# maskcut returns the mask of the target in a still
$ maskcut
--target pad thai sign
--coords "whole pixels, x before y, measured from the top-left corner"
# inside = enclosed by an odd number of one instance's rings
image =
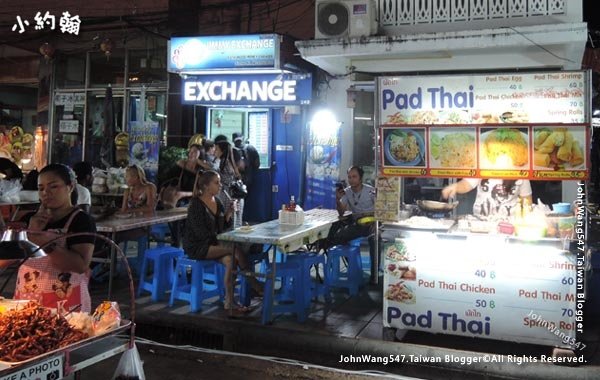
[[[589,136],[588,98],[589,76],[584,72],[559,72],[555,73],[478,75],[466,76],[387,77],[379,79],[380,128],[382,173],[386,175],[409,176],[553,179],[587,179]]]

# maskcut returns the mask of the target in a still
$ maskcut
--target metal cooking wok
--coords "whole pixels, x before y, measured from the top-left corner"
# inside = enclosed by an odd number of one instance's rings
[[[420,209],[424,211],[431,212],[443,212],[450,211],[457,207],[459,203],[458,201],[451,202],[443,202],[427,200],[417,200],[416,202]]]

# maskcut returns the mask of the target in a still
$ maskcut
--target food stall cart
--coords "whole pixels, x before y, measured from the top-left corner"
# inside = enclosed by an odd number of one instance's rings
[[[376,217],[382,223],[384,272],[384,336],[397,336],[397,330],[413,330],[545,345],[572,350],[581,348],[578,340],[585,328],[583,305],[585,299],[586,239],[585,196],[590,135],[590,74],[582,71],[555,72],[403,77],[380,77],[377,82],[378,122],[377,134],[379,141]],[[536,205],[523,204],[493,216],[489,209],[503,204],[483,204],[478,216],[468,215],[457,219],[453,203],[445,205],[437,202],[422,203],[418,208],[408,208],[400,203],[402,177],[449,178],[466,178],[518,180],[563,180],[563,200],[569,201],[565,210],[551,214]],[[508,194],[493,194],[501,198]]]
[[[109,301],[102,302],[96,309],[93,315],[77,311],[76,307],[70,310],[60,310],[43,307],[37,301],[23,300],[11,300],[0,297],[0,380],[27,379],[33,378],[59,379],[113,356],[134,348],[135,334],[135,296],[131,272],[125,261],[129,281],[130,299],[130,320],[122,318],[117,304]],[[25,234],[17,233],[10,229],[4,232],[0,245],[2,249],[2,260],[15,260],[16,256],[24,256],[16,260],[21,264],[26,260],[40,254],[45,255],[42,250],[59,239],[88,235],[93,235],[115,247],[121,258],[125,259],[124,254],[114,242],[104,236],[85,232],[68,234],[56,237],[40,247],[28,241]],[[6,243],[18,243],[22,252],[15,251],[14,245]],[[7,252],[11,246],[13,252]]]

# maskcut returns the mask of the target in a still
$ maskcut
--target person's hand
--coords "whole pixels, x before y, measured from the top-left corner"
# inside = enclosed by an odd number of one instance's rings
[[[36,214],[34,214],[30,220],[28,228],[33,231],[43,231],[52,218],[50,210],[46,209],[42,203]]]
[[[344,189],[340,188],[339,187],[336,191],[336,200],[340,201],[339,200],[345,195],[345,193]]]
[[[456,196],[457,190],[457,185],[455,184],[451,184],[443,188],[441,194],[443,199],[453,198]]]

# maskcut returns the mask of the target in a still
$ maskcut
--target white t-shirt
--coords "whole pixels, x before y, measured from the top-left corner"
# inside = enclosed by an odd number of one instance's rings
[[[531,183],[527,180],[508,181],[514,183],[509,189],[505,188],[504,184],[506,180],[498,179],[479,179],[469,178],[465,179],[473,188],[477,187],[477,193],[473,208],[473,214],[479,216],[504,216],[508,217],[514,215],[517,210],[513,210],[514,207],[519,206],[519,198],[532,195]]]
[[[351,187],[349,186],[344,189],[345,195],[339,200],[346,208],[348,210],[352,211],[353,216],[356,218],[363,216],[366,214],[371,214],[374,212],[375,194],[375,189],[371,186],[367,184],[362,184],[362,188],[360,192],[356,193],[353,192]]]
[[[77,201],[77,205],[91,205],[91,195],[89,190],[85,187],[77,183],[76,186],[78,197]]]

